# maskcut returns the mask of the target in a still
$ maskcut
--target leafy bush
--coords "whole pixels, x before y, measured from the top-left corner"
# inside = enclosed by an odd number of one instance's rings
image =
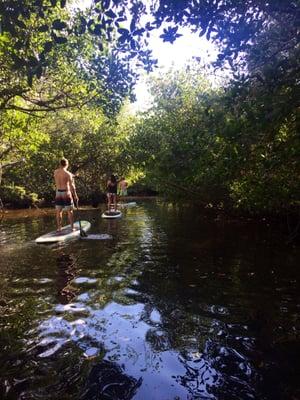
[[[155,196],[159,193],[149,186],[147,183],[142,180],[137,182],[129,186],[128,191],[128,196]]]
[[[0,196],[4,205],[6,206],[20,208],[27,207],[31,206],[38,201],[39,201],[37,193],[28,193],[24,187],[12,185],[7,185],[0,188]]]

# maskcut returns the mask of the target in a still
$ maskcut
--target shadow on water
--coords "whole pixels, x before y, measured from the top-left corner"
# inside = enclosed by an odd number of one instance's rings
[[[100,399],[115,400],[128,400],[132,399],[142,382],[142,379],[137,380],[125,374],[117,364],[103,360],[103,361],[92,367],[86,383],[86,388],[83,395],[80,396],[80,400],[96,400]]]
[[[1,314],[0,397],[6,399],[67,399],[204,400],[295,400],[299,398],[300,390],[298,381],[300,348],[299,341],[299,249],[285,245],[278,233],[252,223],[225,223],[209,220],[190,209],[169,204],[145,203],[125,211],[121,220],[103,220],[99,211],[81,211],[81,218],[93,221],[91,233],[107,233],[113,235],[113,241],[71,241],[62,245],[38,246],[31,242],[33,238],[53,229],[53,216],[5,221],[1,238],[0,299]]]

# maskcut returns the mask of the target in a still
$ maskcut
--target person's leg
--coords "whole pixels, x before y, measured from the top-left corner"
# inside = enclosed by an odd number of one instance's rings
[[[62,225],[62,209],[56,209],[56,219],[57,227],[57,231],[61,231]]]
[[[71,225],[71,229],[74,230],[75,230],[74,225],[74,221],[73,210],[71,209],[67,211],[68,215],[69,224]]]
[[[107,193],[108,207],[108,211],[110,211],[111,205],[111,197],[110,193]]]
[[[115,194],[113,195],[114,207],[114,211],[117,211],[117,194]]]

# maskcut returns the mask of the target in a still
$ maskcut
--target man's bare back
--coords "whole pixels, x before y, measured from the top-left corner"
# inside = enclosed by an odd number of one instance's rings
[[[57,230],[59,233],[62,228],[62,214],[64,210],[68,212],[68,216],[72,231],[74,230],[73,215],[73,209],[74,205],[73,198],[78,208],[78,198],[75,187],[73,175],[67,170],[68,166],[68,160],[63,158],[60,162],[60,167],[54,171],[54,177],[56,188],[55,206],[56,210]]]
[[[54,171],[54,176],[56,188],[59,190],[65,190],[69,192],[71,192],[71,189],[73,189],[73,175],[69,172],[62,168],[59,168]]]

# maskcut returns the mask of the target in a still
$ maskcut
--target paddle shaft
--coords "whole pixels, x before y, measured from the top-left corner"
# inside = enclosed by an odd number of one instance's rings
[[[87,237],[87,236],[86,232],[82,229],[80,218],[79,217],[78,223],[79,221],[80,236],[83,237]],[[78,204],[78,200],[76,203],[76,207],[77,211],[79,211]]]

